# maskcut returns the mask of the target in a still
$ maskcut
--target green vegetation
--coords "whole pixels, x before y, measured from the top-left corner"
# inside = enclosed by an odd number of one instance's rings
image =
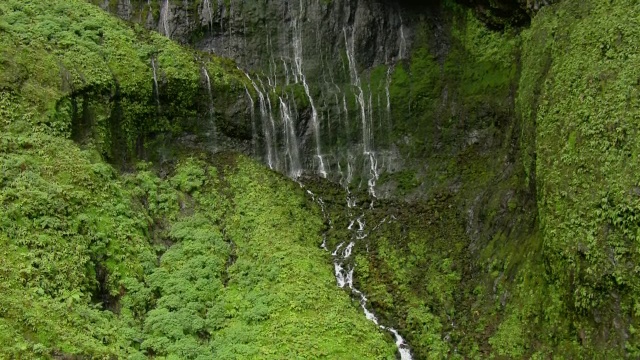
[[[637,356],[637,341],[632,334],[638,326],[637,304],[639,280],[635,265],[638,261],[638,223],[635,217],[640,205],[637,193],[638,147],[636,132],[639,110],[636,44],[639,37],[637,3],[633,1],[618,1],[611,4],[590,1],[579,4],[561,3],[540,13],[526,37],[530,45],[523,59],[528,65],[523,75],[519,103],[526,119],[536,125],[534,144],[537,156],[535,164],[539,203],[540,228],[544,241],[543,252],[547,268],[546,279],[557,294],[560,317],[567,319],[556,326],[557,332],[570,334],[572,352],[588,356],[593,352],[617,356],[625,353],[633,357]],[[525,84],[528,79],[541,78],[540,86]],[[538,107],[528,107],[533,101]]]
[[[636,1],[607,2],[564,2],[544,8],[523,32],[490,33],[469,16],[454,16],[451,25],[452,48],[444,62],[417,47],[409,64],[395,71],[392,89],[393,104],[408,103],[398,111],[413,134],[425,128],[416,143],[404,151],[425,151],[426,171],[416,173],[415,193],[427,190],[432,200],[424,204],[413,204],[413,212],[397,216],[403,228],[385,224],[369,242],[371,254],[359,254],[357,275],[377,310],[396,320],[419,356],[437,358],[440,351],[454,357],[452,349],[471,358],[621,358],[637,356],[638,302],[638,202],[637,158],[638,82],[636,49],[638,16]],[[401,193],[412,195],[406,171],[388,175],[380,180],[394,182]],[[435,122],[419,128],[419,115],[406,111],[420,105]],[[469,133],[476,134],[479,141],[470,141]],[[430,71],[411,71],[419,66]],[[391,210],[401,207],[390,203]]]
[[[322,224],[319,212],[297,185],[239,155],[204,156],[192,150],[188,157],[180,146],[167,142],[162,145],[163,156],[172,155],[171,161],[159,165],[135,160],[156,147],[152,141],[193,130],[202,101],[200,66],[205,63],[215,88],[232,90],[244,81],[225,61],[188,51],[159,36],[123,24],[83,1],[57,0],[48,2],[15,0],[0,3],[0,245],[0,358],[60,358],[253,359],[307,358],[394,359],[392,340],[365,319],[348,296],[337,288],[326,253],[320,249]],[[153,82],[152,58],[159,76],[159,93]],[[130,170],[121,174],[105,158]]]
[[[187,131],[199,134],[207,131],[210,124],[197,114],[208,112],[207,93],[202,83],[202,69],[206,68],[211,78],[214,93],[235,93],[243,91],[244,77],[228,62],[208,55],[186,50],[160,35],[145,31],[138,27],[132,28],[81,1],[56,1],[46,5],[31,1],[5,1],[0,6],[0,61],[3,65],[0,71],[0,90],[11,95],[35,115],[30,124],[39,131],[62,136],[72,136],[76,141],[90,145],[111,161],[122,164],[142,155],[157,156],[155,150],[162,148],[164,138]],[[154,70],[157,78],[157,90],[154,81]],[[218,101],[229,101],[221,96]]]

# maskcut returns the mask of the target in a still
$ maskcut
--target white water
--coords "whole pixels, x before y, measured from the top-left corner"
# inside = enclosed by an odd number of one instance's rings
[[[246,94],[249,99],[250,103],[250,112],[252,127],[252,137],[251,141],[252,147],[252,154],[256,155],[256,148],[257,132],[255,120],[255,104],[254,100],[249,91],[247,87],[245,85],[245,90]]]
[[[362,153],[365,157],[365,161],[369,166],[369,178],[367,182],[369,191],[372,196],[376,198],[375,186],[379,176],[379,171],[377,167],[377,162],[376,153],[372,150],[373,136],[371,126],[372,99],[370,90],[368,107],[355,61],[355,50],[353,28],[350,41],[347,33],[347,29],[343,28],[346,52],[348,61],[352,86],[356,88],[357,92],[355,96],[360,109],[362,129],[362,143],[363,149]],[[369,111],[369,117],[366,116]]]
[[[187,27],[189,27],[189,10],[188,12],[189,7],[188,0],[184,0],[183,3],[183,7],[185,10],[185,19]]]
[[[269,168],[273,170],[275,165],[274,156],[273,139],[268,127],[268,117],[270,116],[268,113],[265,97],[263,93],[257,85],[249,75],[245,74],[252,84],[258,95],[259,105],[262,124],[265,140],[265,146],[267,154],[267,163]]]
[[[285,76],[285,85],[290,85],[290,74],[288,66],[286,61],[283,57],[283,59],[281,59],[283,64],[283,68]]]
[[[269,121],[270,131],[269,131],[272,138],[273,150],[274,170],[280,170],[279,161],[279,157],[278,157],[276,144],[277,144],[276,132],[276,128],[275,121],[273,115],[273,109],[270,96],[265,88],[264,84],[258,76],[258,80],[260,83],[264,93],[266,94],[265,98],[267,102],[267,116]],[[275,92],[275,89],[272,90]]]
[[[291,113],[288,106],[280,96],[279,98],[281,115],[284,125],[285,144],[286,148],[286,154],[289,159],[289,176],[294,179],[298,178],[302,174],[302,170],[300,162],[297,138],[295,133],[295,129]]]
[[[215,137],[216,132],[215,123],[215,113],[213,97],[211,82],[206,66],[203,66],[203,71],[205,78],[206,84],[209,100],[209,115],[213,132],[213,133]]]
[[[378,161],[376,156],[374,152],[370,151],[370,152],[364,154],[369,156],[370,174],[369,173],[368,186],[370,195],[375,198],[376,197],[375,187],[376,183],[380,176],[378,166]]]
[[[365,294],[358,289],[353,284],[354,266],[349,267],[345,262],[351,257],[353,249],[359,240],[365,240],[368,236],[366,229],[365,214],[363,209],[360,215],[356,217],[353,212],[357,205],[356,200],[347,189],[346,199],[350,220],[347,229],[352,232],[353,236],[345,248],[345,242],[339,243],[331,254],[333,258],[334,270],[337,286],[340,288],[348,287],[357,298],[366,318],[375,324],[381,329],[387,331],[393,335],[398,352],[401,360],[413,360],[408,344],[396,329],[381,325],[373,312],[367,308],[368,299]],[[313,201],[317,202],[320,207],[324,219],[328,222],[330,229],[334,227],[327,212],[324,201],[309,190],[305,190],[311,197]],[[321,246],[324,250],[329,251],[327,247],[327,234],[325,231]],[[387,221],[388,217],[386,217],[380,223],[373,227],[372,231],[376,230]],[[369,209],[373,209],[373,201],[369,207]],[[298,182],[303,189],[305,187],[302,183]],[[390,219],[397,219],[392,214]]]
[[[323,156],[321,151],[320,128],[318,114],[316,107],[303,71],[302,44],[302,31],[298,24],[299,18],[292,21],[294,64],[294,74],[296,82],[300,81],[304,87],[305,93],[309,101],[312,113],[312,124],[314,132],[316,145],[316,156],[318,159],[318,172],[323,178],[327,177]],[[301,0],[300,5],[300,17],[302,17],[302,10],[303,8]]]
[[[203,67],[203,72],[204,74],[207,87],[207,90],[209,98],[209,106],[210,114],[213,115],[214,108],[213,103],[213,99],[211,83],[210,77],[207,69],[204,65]]]
[[[370,127],[366,115],[367,109],[365,101],[364,94],[355,61],[354,52],[355,54],[353,33],[351,37],[351,41],[348,40],[346,27],[343,30],[346,50],[352,85],[359,91],[356,95],[356,99],[359,105],[361,113],[362,131],[363,151],[364,155],[370,151],[371,135]]]
[[[358,289],[354,287],[353,282],[354,266],[349,267],[345,262],[351,257],[352,252],[358,241],[365,240],[368,236],[366,229],[365,215],[363,211],[360,216],[355,217],[351,211],[356,207],[356,203],[355,199],[348,192],[347,197],[347,204],[351,219],[347,228],[353,234],[352,239],[345,248],[344,242],[339,244],[333,252],[332,255],[334,259],[334,268],[337,285],[341,288],[349,287],[352,293],[357,297],[365,315],[368,320],[373,322],[381,329],[390,332],[394,337],[395,341],[401,360],[413,360],[407,344],[397,330],[380,324],[377,318],[373,312],[367,308],[368,299],[365,294]],[[373,228],[374,231],[388,219],[384,218],[382,222]]]
[[[407,50],[407,44],[404,32],[404,27],[402,17],[400,17],[400,29],[399,27],[400,40],[399,53],[398,55],[399,59],[405,59]]]
[[[169,11],[170,11],[169,4],[169,0],[164,0],[164,1],[161,8],[160,15],[160,25],[161,27],[160,32],[169,38],[171,37],[171,33],[169,25],[169,20],[170,16]]]
[[[202,14],[208,21],[210,29],[210,31],[213,25],[213,11],[211,5],[210,0],[204,0],[202,10]]]
[[[387,71],[387,76],[385,85],[386,103],[386,109],[387,113],[388,121],[391,121],[391,107],[390,92],[390,88],[392,77],[393,67],[391,66],[390,65]]]
[[[154,89],[156,101],[158,108],[160,107],[159,92],[158,80],[157,75],[157,70],[155,60],[153,57],[151,60],[152,70],[153,68],[153,73]]]

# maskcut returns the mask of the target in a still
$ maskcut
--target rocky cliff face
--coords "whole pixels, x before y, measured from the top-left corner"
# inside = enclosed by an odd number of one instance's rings
[[[100,4],[125,19],[141,23],[183,43],[189,43],[200,49],[235,59],[241,67],[250,73],[252,84],[247,90],[248,102],[253,104],[253,113],[236,117],[235,123],[220,126],[253,139],[251,152],[274,169],[294,176],[304,171],[328,177],[347,186],[367,188],[381,196],[411,192],[427,178],[424,162],[434,148],[445,146],[456,154],[474,143],[490,147],[495,143],[487,129],[488,124],[469,119],[466,99],[483,94],[480,88],[472,94],[461,94],[458,78],[466,75],[459,63],[469,55],[462,32],[455,33],[454,27],[462,28],[466,20],[451,5],[372,1],[322,1],[318,0],[262,2],[234,1],[173,1],[141,2],[120,0]],[[509,94],[503,92],[498,105],[487,97],[484,118],[509,111],[505,99]],[[446,138],[436,136],[451,116],[463,117],[464,128],[448,129]],[[487,67],[480,72],[504,71],[504,59],[482,59]],[[509,88],[509,80],[501,79],[496,88]],[[425,192],[422,188],[409,197],[421,196]],[[505,75],[514,78],[514,72]]]

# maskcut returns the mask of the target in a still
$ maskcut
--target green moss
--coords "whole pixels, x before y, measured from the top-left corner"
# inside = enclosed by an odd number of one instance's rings
[[[589,1],[579,4],[561,3],[540,13],[526,34],[526,53],[519,102],[523,117],[537,130],[535,139],[529,137],[528,142],[536,151],[535,173],[537,180],[540,217],[549,287],[557,292],[559,312],[566,320],[557,331],[571,339],[568,343],[580,354],[623,354],[622,333],[636,324],[632,311],[635,301],[635,277],[629,275],[630,268],[622,264],[635,263],[635,233],[638,228],[634,218],[638,204],[633,191],[635,186],[636,146],[633,124],[638,108],[632,38],[638,38],[637,29],[630,25],[637,21],[636,11],[629,11],[636,3],[623,1],[609,6],[596,2]],[[608,330],[618,335],[606,338],[597,334]]]

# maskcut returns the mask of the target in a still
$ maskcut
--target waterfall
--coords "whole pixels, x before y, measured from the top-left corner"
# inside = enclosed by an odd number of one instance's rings
[[[131,17],[133,9],[131,4],[131,0],[124,0],[124,8],[126,11],[126,18],[127,20],[131,20]]]
[[[270,127],[270,133],[272,138],[273,148],[274,170],[280,170],[278,153],[277,152],[277,142],[275,121],[273,117],[273,109],[270,97],[260,77],[257,77],[258,81],[259,81],[264,93],[266,94],[265,98],[267,102],[267,113],[269,122],[267,123]]]
[[[390,88],[392,77],[392,71],[393,67],[391,66],[390,65],[387,71],[387,76],[385,85],[386,103],[387,116],[389,121],[390,121],[391,117],[391,107],[390,92]]]
[[[325,178],[327,177],[327,172],[325,168],[323,157],[321,150],[320,130],[319,125],[318,113],[316,108],[305,76],[303,72],[302,47],[302,31],[298,26],[298,22],[302,17],[302,1],[300,4],[300,19],[295,19],[292,21],[294,60],[294,68],[296,75],[296,83],[298,79],[301,81],[309,101],[312,113],[312,124],[314,132],[316,144],[316,156],[319,162],[318,173]]]
[[[400,38],[399,52],[398,57],[400,59],[405,59],[406,55],[406,51],[407,45],[405,36],[404,31],[404,27],[402,18],[400,15],[400,26],[399,30]]]
[[[183,6],[185,10],[185,19],[187,27],[189,27],[189,7],[188,0],[184,0],[183,2]]]
[[[154,90],[157,106],[159,110],[160,107],[159,90],[157,74],[157,70],[155,60],[156,59],[152,57],[151,59],[151,63],[153,72]]]
[[[270,115],[268,112],[265,97],[263,93],[259,88],[253,79],[247,74],[245,74],[252,84],[258,95],[259,105],[262,124],[265,140],[265,145],[267,156],[267,163],[270,169],[274,170],[275,166],[274,155],[273,138],[268,125],[268,119]]]
[[[371,114],[372,110],[371,101],[371,90],[369,96],[369,106],[367,106],[364,93],[358,72],[355,57],[354,32],[352,28],[351,40],[349,41],[346,28],[343,28],[344,38],[347,57],[352,86],[357,89],[356,100],[360,108],[362,129],[362,142],[363,150],[362,152],[365,157],[365,162],[369,163],[369,172],[370,176],[367,182],[370,194],[376,198],[375,188],[376,182],[379,177],[379,172],[377,168],[377,162],[376,155],[372,148],[373,136],[371,125]],[[366,116],[369,111],[369,117]]]
[[[232,2],[228,1],[227,0],[228,6],[228,27],[227,32],[228,38],[231,39],[233,26],[232,21],[234,19],[233,15]],[[227,43],[227,51],[228,51],[227,55],[230,59],[232,57],[232,53],[231,51],[232,45],[232,41],[230,40]]]
[[[213,11],[211,5],[210,0],[204,0],[202,7],[202,16],[209,20],[208,21],[208,22],[210,30],[212,29],[213,23]]]
[[[354,39],[352,33],[351,41],[348,40],[346,27],[343,30],[347,57],[352,85],[359,91],[356,95],[356,99],[359,105],[361,113],[362,130],[363,152],[365,155],[370,151],[371,145],[371,133],[369,124],[366,115],[367,109],[364,97],[364,92],[362,88],[354,56],[355,51],[354,48]]]
[[[257,152],[256,142],[257,140],[257,132],[255,120],[255,103],[247,87],[245,85],[245,90],[246,94],[249,99],[250,103],[250,112],[252,127],[252,137],[251,141],[252,147],[252,154],[255,156]]]
[[[220,33],[224,33],[223,22],[225,8],[225,4],[224,0],[218,0],[218,8],[220,11]]]
[[[219,54],[232,54],[245,70],[250,72],[256,86],[246,83],[254,102],[255,127],[259,137],[252,142],[254,153],[260,154],[270,168],[291,176],[303,172],[339,181],[345,187],[367,187],[371,196],[383,196],[382,187],[376,185],[384,171],[397,171],[403,165],[393,161],[392,130],[391,87],[396,63],[409,56],[412,36],[409,24],[405,24],[396,6],[382,7],[390,11],[380,16],[358,15],[358,22],[351,18],[338,16],[331,20],[316,11],[321,10],[332,16],[344,13],[351,14],[353,4],[340,2],[328,7],[315,1],[300,0],[288,1],[286,7],[269,1],[262,5],[270,16],[258,21],[251,17],[254,6],[245,6],[246,2],[230,2],[223,0],[175,1],[157,0],[153,3],[157,14],[158,6],[162,4],[159,29],[177,36],[175,15],[184,16],[174,5],[187,1],[198,9],[199,15],[189,14],[191,26],[199,22],[208,40],[199,45]],[[360,55],[361,40],[370,36],[377,46],[375,54]],[[378,65],[385,62],[389,68],[379,73],[374,69],[363,69],[365,63]],[[293,148],[294,140],[298,143],[297,156]],[[253,92],[257,88],[262,98]],[[207,32],[208,26],[215,34]],[[324,28],[327,22],[331,29]]]
[[[170,11],[169,0],[164,0],[164,1],[161,8],[160,15],[160,25],[161,27],[160,32],[166,36],[166,37],[171,38],[171,33],[169,25],[169,18],[170,14],[169,13]]]
[[[285,85],[290,85],[290,74],[289,69],[287,65],[286,60],[283,58],[282,60],[284,73],[285,75]]]
[[[298,145],[297,139],[291,113],[288,107],[281,97],[279,97],[281,114],[284,126],[284,132],[286,144],[286,154],[289,159],[289,176],[296,180],[302,173],[302,169],[300,163]]]
[[[206,89],[208,93],[209,107],[209,115],[212,128],[214,136],[215,136],[216,132],[215,123],[215,113],[212,89],[210,77],[207,70],[206,66],[203,65],[202,69],[205,77],[206,85]]]
[[[369,174],[370,176],[368,180],[368,186],[370,195],[375,198],[376,197],[375,187],[376,183],[380,176],[378,168],[378,161],[376,156],[374,152],[368,152],[370,169],[369,168],[370,173]]]
[[[269,53],[269,75],[267,78],[270,87],[275,88],[277,87],[277,67],[273,53],[272,41],[271,37],[268,33],[267,36],[267,41]]]
[[[347,241],[340,242],[331,254],[333,258],[334,268],[336,283],[339,288],[348,288],[357,299],[365,315],[366,319],[374,323],[382,330],[389,332],[393,337],[401,360],[413,360],[408,344],[395,328],[388,327],[380,324],[375,314],[367,307],[368,299],[365,294],[354,286],[353,281],[354,271],[355,267],[346,263],[351,258],[353,250],[359,241],[365,240],[369,235],[366,229],[365,212],[367,208],[361,208],[360,215],[355,216],[354,211],[357,205],[355,198],[347,190],[346,198],[348,213],[350,220],[347,229],[351,235],[347,245]],[[332,222],[326,210],[323,200],[307,189],[307,192],[320,207],[324,218],[331,228],[333,228]],[[379,227],[386,222],[388,218],[384,218],[379,224],[373,227],[371,231],[375,231]],[[322,248],[328,251],[325,232],[323,236]],[[373,202],[368,208],[373,210]]]

